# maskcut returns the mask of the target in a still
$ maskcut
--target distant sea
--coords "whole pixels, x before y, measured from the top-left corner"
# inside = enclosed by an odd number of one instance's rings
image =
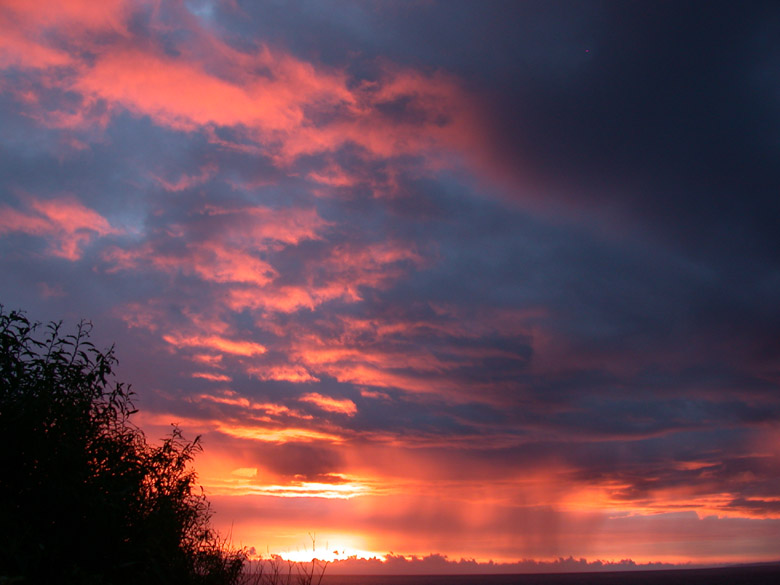
[[[780,564],[703,569],[605,572],[505,575],[436,575],[414,576],[346,576],[325,574],[320,585],[624,585],[776,585],[780,584]]]

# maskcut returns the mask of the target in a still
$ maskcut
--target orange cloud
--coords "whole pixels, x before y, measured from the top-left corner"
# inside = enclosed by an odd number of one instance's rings
[[[290,408],[282,404],[271,402],[264,402],[253,400],[228,389],[223,389],[213,394],[204,393],[190,397],[188,401],[195,403],[206,403],[236,407],[243,412],[238,416],[244,424],[248,420],[266,423],[285,423],[292,419],[298,419],[297,425],[302,420],[313,421],[313,416]],[[226,417],[226,424],[234,418],[232,414]],[[257,413],[262,413],[259,417]]]
[[[220,432],[233,437],[271,443],[304,442],[324,441],[330,443],[341,443],[344,439],[339,435],[303,428],[286,427],[282,428],[271,428],[258,426],[236,425],[217,423],[216,429]]]
[[[265,353],[266,349],[263,345],[248,341],[237,341],[214,335],[210,336],[189,335],[177,334],[165,334],[162,338],[170,344],[176,347],[189,347],[208,348],[220,352],[236,355],[249,357]]]
[[[243,496],[250,495],[261,495],[288,498],[314,498],[337,499],[350,499],[372,493],[369,487],[356,482],[337,484],[313,482],[303,482],[298,485],[257,485],[250,482],[241,480],[229,482],[225,481],[210,485],[210,491],[216,494],[223,495]]]
[[[337,399],[317,393],[308,393],[299,398],[300,401],[309,402],[314,404],[323,410],[330,412],[345,414],[348,416],[354,416],[357,412],[357,407],[354,402],[348,399]]]
[[[190,357],[193,361],[212,366],[216,367],[220,367],[223,357],[222,355],[204,354],[198,354]]]
[[[447,384],[445,380],[433,380],[421,378],[412,374],[406,374],[396,373],[361,363],[353,364],[336,364],[320,367],[318,371],[325,372],[340,382],[347,382],[356,384],[386,388],[396,388],[408,392],[422,394],[434,394],[445,395],[451,400],[458,400],[458,395],[452,392],[454,385]],[[475,401],[475,397],[465,398],[469,401]]]

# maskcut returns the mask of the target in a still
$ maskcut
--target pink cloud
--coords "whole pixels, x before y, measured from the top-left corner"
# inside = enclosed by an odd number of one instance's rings
[[[495,391],[500,382],[465,379],[462,374],[462,368],[480,367],[489,359],[514,360],[522,368],[529,358],[521,352],[501,347],[486,346],[479,341],[486,336],[502,335],[522,339],[527,337],[529,326],[541,313],[534,311],[479,310],[476,315],[467,315],[460,311],[447,311],[439,307],[437,316],[427,319],[406,319],[402,317],[362,318],[343,316],[330,320],[327,329],[320,325],[319,331],[294,330],[287,353],[316,374],[330,376],[340,381],[377,388],[394,388],[419,395],[436,395],[450,401],[479,400],[491,403],[501,399]],[[486,392],[474,392],[482,387]]]
[[[190,375],[194,378],[198,378],[203,379],[210,381],[217,382],[229,382],[233,380],[230,376],[223,374],[219,374],[208,372],[195,372]]]
[[[206,164],[200,168],[198,173],[193,175],[184,174],[174,181],[169,181],[163,178],[155,176],[155,180],[166,190],[176,192],[191,188],[206,182],[215,176],[219,170],[216,164]]]
[[[247,368],[247,373],[256,377],[262,380],[274,380],[298,383],[319,382],[320,380],[312,375],[306,368],[298,365],[271,365],[263,367],[251,367]]]
[[[175,244],[170,252],[162,253],[158,243],[149,241],[137,247],[125,249],[115,247],[104,250],[103,258],[109,265],[108,271],[125,270],[136,270],[150,266],[164,273],[195,275],[207,282],[222,283],[238,283],[252,285],[252,295],[260,288],[270,285],[280,274],[269,262],[258,257],[260,252],[279,249],[310,239],[319,239],[319,234],[328,224],[312,209],[291,209],[273,210],[261,207],[229,210],[207,206],[203,220],[210,229],[205,237],[199,233],[197,238],[188,231],[193,226],[170,226],[162,237],[167,241]]]
[[[287,313],[303,308],[313,309],[325,302],[338,299],[349,302],[362,301],[361,287],[382,289],[390,286],[408,273],[410,265],[418,267],[425,263],[423,256],[407,244],[400,242],[383,242],[378,244],[358,245],[340,245],[332,247],[326,258],[306,263],[304,272],[305,284],[297,284],[265,287],[260,295],[254,288],[233,288],[229,291],[227,304],[232,310],[257,309]]]
[[[272,211],[259,208],[243,210],[241,214],[210,210],[208,215],[216,220],[214,235],[197,242],[188,242],[186,229],[169,230],[172,241],[181,241],[172,252],[162,253],[159,246],[146,243],[136,248],[124,249],[117,247],[106,249],[103,254],[109,271],[146,269],[150,267],[165,273],[195,275],[204,281],[223,284],[227,287],[219,303],[232,310],[251,309],[287,313],[306,307],[313,308],[325,302],[336,299],[354,302],[361,300],[360,287],[383,288],[389,286],[407,273],[411,267],[419,267],[425,263],[423,256],[407,244],[395,241],[364,245],[340,245],[332,247],[324,259],[304,262],[300,278],[304,284],[283,284],[278,281],[281,269],[257,256],[260,251],[278,251],[307,239],[320,239],[319,232],[328,225],[313,211]]]
[[[73,196],[67,195],[56,199],[43,200],[30,196],[24,198],[29,210],[20,211],[6,205],[0,208],[0,234],[17,232],[41,237],[49,241],[51,254],[76,262],[81,258],[84,247],[97,237],[123,233],[122,231],[112,227],[104,217],[85,206]]]
[[[427,74],[383,62],[376,80],[356,84],[345,71],[303,61],[281,50],[263,45],[236,50],[180,7],[173,8],[190,34],[177,45],[177,57],[148,44],[134,43],[127,23],[133,11],[147,7],[115,0],[98,5],[82,1],[71,3],[50,2],[31,11],[29,3],[12,2],[0,13],[14,33],[3,37],[5,60],[0,65],[33,68],[68,65],[60,75],[48,77],[49,86],[80,94],[82,111],[53,111],[40,114],[42,123],[72,128],[94,122],[94,104],[105,103],[105,111],[127,110],[139,116],[149,116],[156,124],[185,131],[203,130],[226,148],[247,148],[272,155],[279,165],[286,168],[303,155],[332,152],[347,144],[359,145],[371,158],[425,154],[433,168],[442,165],[441,152],[479,150],[480,124],[474,119],[472,102],[455,79],[440,72]],[[310,174],[311,179],[335,187],[349,185],[350,176],[334,168]],[[214,134],[214,127],[231,127],[247,140],[237,145]],[[203,178],[196,176],[173,181],[160,179],[164,186],[176,190]],[[44,32],[57,29],[52,38],[68,38],[72,44],[50,41]],[[164,27],[154,9],[150,12],[153,26]],[[400,114],[387,114],[388,108],[400,104]],[[80,54],[93,55],[88,62]]]
[[[333,224],[323,219],[314,208],[298,208],[274,209],[258,206],[245,208],[233,209],[222,209],[214,207],[207,207],[207,213],[211,215],[224,216],[226,221],[230,221],[230,227],[226,233],[229,240],[257,246],[272,245],[276,243],[291,245],[297,244],[305,240],[315,240],[321,238],[321,233]]]
[[[278,275],[277,271],[269,264],[248,253],[220,245],[192,245],[193,253],[190,257],[191,264],[184,268],[200,276],[203,280],[217,282],[230,282],[251,283],[261,286],[268,284]],[[169,264],[164,267],[167,271],[174,270],[175,266]]]
[[[284,134],[300,127],[305,120],[304,107],[310,104],[338,104],[352,99],[343,76],[321,72],[310,65],[264,47],[252,54],[243,54],[223,47],[222,64],[227,57],[245,63],[240,79],[232,80],[210,74],[206,63],[196,60],[178,59],[135,49],[120,49],[102,55],[93,67],[86,70],[74,82],[74,88],[84,94],[100,98],[119,104],[137,114],[150,116],[158,124],[188,130],[210,125],[253,127],[263,135],[262,144],[276,141],[278,133]],[[258,75],[251,77],[245,72],[263,69],[271,69],[273,77]],[[211,43],[218,44],[212,37]]]
[[[335,165],[331,165],[319,172],[314,171],[309,173],[308,177],[312,180],[319,183],[335,187],[351,187],[357,183],[357,179],[353,176],[347,173],[342,169]]]
[[[0,7],[0,29],[4,30],[0,38],[0,67],[20,66],[26,68],[42,68],[75,65],[78,61],[68,50],[56,47],[53,38],[63,36],[78,42],[79,36],[85,32],[107,31],[127,35],[126,20],[131,8],[138,6],[124,0],[108,0],[97,2],[86,0],[69,0],[65,2],[54,0],[40,0],[33,3],[22,0],[5,0]]]
[[[0,68],[19,67],[39,69],[67,65],[72,62],[71,56],[65,51],[50,48],[40,44],[36,41],[28,38],[22,31],[15,29],[11,21],[0,14],[0,26],[4,30],[0,38]]]
[[[112,29],[120,31],[126,31],[125,20],[134,4],[126,0],[105,0],[99,3],[95,3],[90,0],[70,0],[63,2],[56,0],[39,0],[33,4],[24,0],[3,0],[3,14],[8,18],[13,18],[17,25],[26,27],[30,29],[38,28],[42,29],[51,28],[61,29],[66,32],[74,33],[78,30],[91,30]]]

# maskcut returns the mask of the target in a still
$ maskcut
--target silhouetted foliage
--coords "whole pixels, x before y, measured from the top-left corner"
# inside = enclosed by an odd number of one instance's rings
[[[71,583],[229,584],[238,581],[245,558],[243,552],[230,549],[209,526],[210,508],[189,464],[201,448],[199,437],[188,443],[177,428],[158,447],[148,444],[142,431],[129,421],[135,412],[130,387],[112,380],[115,359],[113,347],[102,353],[89,341],[90,325],[82,322],[74,334],[62,335],[60,323],[52,323],[44,328],[30,322],[22,312],[5,312],[0,304],[0,582],[41,583],[56,585]]]

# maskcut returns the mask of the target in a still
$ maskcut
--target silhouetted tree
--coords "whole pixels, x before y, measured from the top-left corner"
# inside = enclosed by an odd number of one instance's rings
[[[50,323],[45,329],[29,321],[23,312],[5,312],[0,304],[0,582],[60,584],[75,583],[225,584],[238,582],[245,556],[242,551],[231,550],[209,526],[209,505],[189,464],[201,448],[199,437],[188,443],[177,428],[158,447],[148,444],[142,431],[129,420],[135,412],[130,387],[112,380],[116,360],[113,347],[101,353],[89,340],[90,324],[81,323],[74,334],[62,335],[60,323]]]

